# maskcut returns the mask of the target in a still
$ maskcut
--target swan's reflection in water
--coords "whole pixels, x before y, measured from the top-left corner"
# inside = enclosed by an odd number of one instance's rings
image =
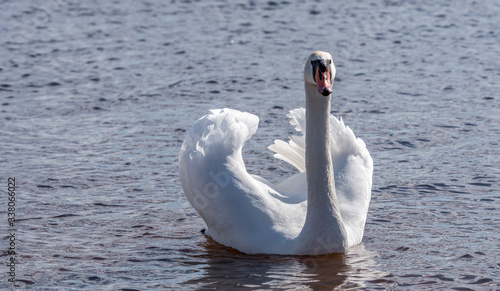
[[[206,251],[202,254],[195,254],[199,263],[206,263],[200,276],[185,283],[193,284],[200,288],[218,288],[225,289],[242,288],[313,289],[332,289],[336,287],[365,287],[366,282],[380,278],[385,274],[377,270],[374,259],[379,254],[366,250],[363,245],[352,247],[347,254],[334,254],[318,256],[289,256],[267,255],[246,255],[221,245],[209,239],[202,244]]]

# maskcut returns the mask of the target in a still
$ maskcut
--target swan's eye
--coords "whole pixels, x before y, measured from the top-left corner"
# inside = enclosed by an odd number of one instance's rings
[[[332,60],[330,58],[328,61],[328,64],[331,64],[332,62]]]
[[[313,67],[313,71],[315,71],[318,67],[320,71],[324,73],[325,72],[327,68],[326,61],[322,60],[313,60],[315,61],[311,61],[311,63]]]
[[[328,68],[326,64],[328,62],[325,60],[314,60],[310,62],[313,68],[313,70],[312,72],[314,81],[317,82],[316,76],[318,72],[324,73],[328,71]],[[320,78],[322,78],[323,74],[319,74]]]

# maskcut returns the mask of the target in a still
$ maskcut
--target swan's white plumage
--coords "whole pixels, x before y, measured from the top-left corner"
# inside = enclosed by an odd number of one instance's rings
[[[330,132],[332,163],[334,168],[334,174],[337,196],[342,217],[348,237],[349,245],[355,245],[360,243],[363,235],[367,212],[371,196],[373,161],[365,144],[361,139],[356,137],[352,130],[341,120],[330,114]],[[300,172],[305,172],[305,137],[306,121],[304,108],[298,108],[291,111],[288,115],[291,119],[290,123],[295,126],[296,131],[302,132],[302,136],[291,136],[288,143],[278,140],[268,148],[275,152],[275,157],[284,160],[297,168]],[[292,177],[293,179],[286,180],[277,187],[280,189],[301,189],[306,199],[307,184],[305,175],[301,175],[301,180],[297,181],[298,177]],[[293,181],[293,186],[287,185]]]
[[[290,111],[291,124],[303,135],[291,137],[289,142],[277,141],[269,147],[277,157],[289,163],[301,172],[274,186],[263,178],[251,175],[246,171],[241,152],[244,143],[257,131],[258,117],[252,114],[230,109],[214,110],[198,120],[187,134],[180,153],[180,176],[184,193],[190,202],[207,224],[207,234],[220,243],[246,253],[299,254],[318,254],[318,247],[312,246],[307,249],[299,248],[300,233],[304,225],[307,209],[307,189],[305,159],[305,133],[306,125],[305,110],[301,108]],[[371,192],[373,165],[372,159],[363,141],[355,136],[352,130],[334,116],[330,116],[330,129],[331,151],[338,202],[347,237],[347,245],[351,246],[360,243],[362,239]]]
[[[197,121],[188,133],[180,153],[180,175],[183,188],[187,198],[207,224],[207,234],[220,243],[234,248],[246,253],[286,253],[292,239],[297,236],[304,222],[305,205],[298,203],[286,203],[287,197],[278,192],[265,180],[248,174],[242,159],[241,150],[244,143],[255,133],[258,123],[257,116],[230,109],[212,110],[212,111]]]

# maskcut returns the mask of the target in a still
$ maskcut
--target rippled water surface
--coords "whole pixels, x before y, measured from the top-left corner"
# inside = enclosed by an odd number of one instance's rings
[[[6,193],[8,176],[17,178],[16,212],[17,288],[133,289],[264,288],[287,289],[354,288],[381,289],[500,289],[500,84],[500,3],[496,1],[314,1],[82,1],[72,0],[20,1],[0,1],[0,173],[2,193]],[[366,143],[374,160],[373,194],[363,243],[345,254],[316,257],[248,256],[220,246],[199,233],[205,224],[183,197],[177,172],[178,152],[185,134],[195,120],[212,108],[229,107],[254,113],[260,117],[260,129],[245,147],[245,160],[250,171],[277,183],[295,172],[292,167],[273,158],[267,147],[277,138],[284,139],[294,131],[286,117],[287,111],[304,105],[302,73],[304,59],[316,49],[332,52],[337,69],[332,108]],[[6,213],[1,216],[1,287],[15,287],[7,281],[8,244]],[[2,194],[1,209],[5,213],[7,198]]]

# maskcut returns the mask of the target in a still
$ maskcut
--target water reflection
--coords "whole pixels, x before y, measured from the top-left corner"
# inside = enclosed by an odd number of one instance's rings
[[[186,282],[186,284],[194,284],[201,288],[255,288],[314,289],[332,289],[340,286],[347,287],[363,287],[364,283],[382,277],[383,273],[375,269],[376,265],[374,259],[379,254],[367,250],[361,245],[351,248],[348,254],[335,254],[316,256],[290,256],[268,255],[247,255],[230,248],[224,247],[208,238],[200,244],[204,252],[193,255],[201,266],[200,276]]]

